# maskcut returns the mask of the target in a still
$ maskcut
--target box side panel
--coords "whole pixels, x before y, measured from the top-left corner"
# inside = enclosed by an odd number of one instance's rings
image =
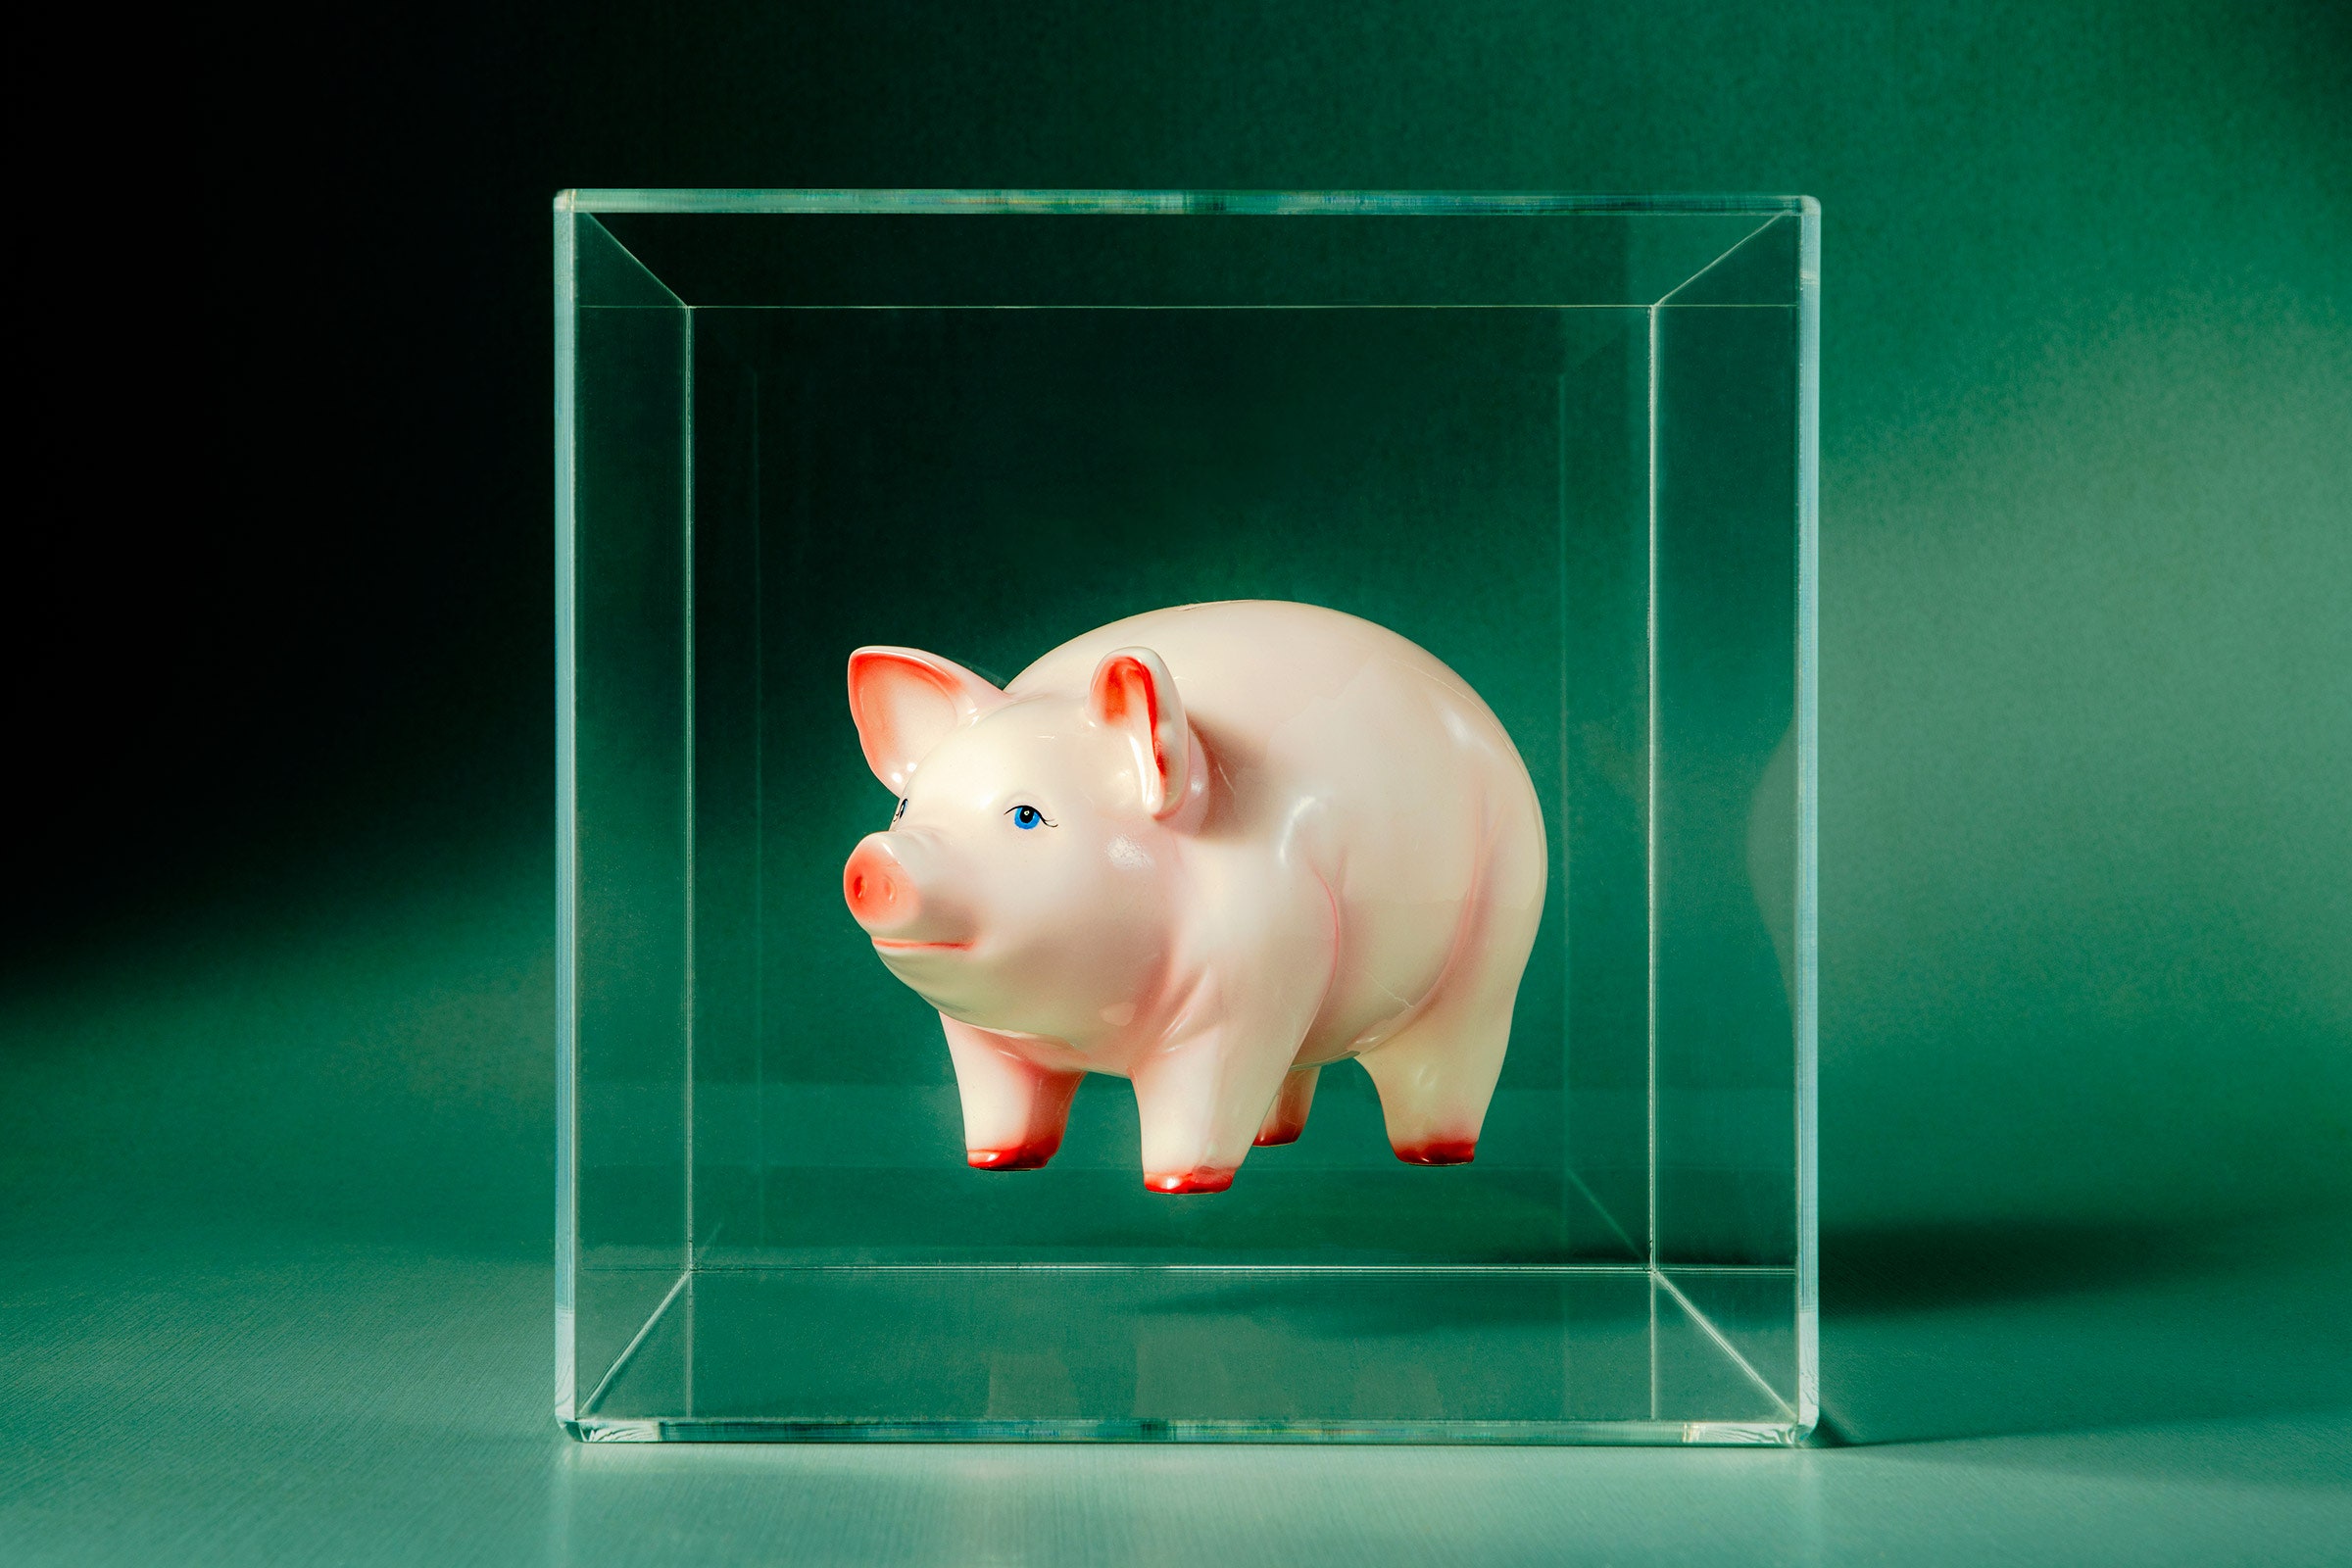
[[[1649,1228],[1645,906],[1648,813],[1647,313],[1579,313],[1588,348],[1561,376],[1561,602],[1559,810],[1563,820],[1551,898],[1561,914],[1566,940],[1565,1180],[1584,1200],[1574,1252],[1579,1259],[1645,1260]]]
[[[751,1246],[765,1231],[764,1187],[756,1177],[763,1139],[764,1061],[760,1043],[769,1034],[769,1004],[760,959],[767,862],[762,840],[766,806],[765,671],[760,658],[767,567],[761,548],[760,376],[757,368],[728,350],[726,332],[698,331],[693,384],[694,770],[694,1230],[697,1254]]]
[[[569,1421],[577,1414],[575,1314],[577,1147],[574,1085],[577,1061],[576,839],[576,763],[574,648],[576,497],[577,246],[580,221],[567,201],[560,200],[553,217],[554,307],[554,433],[556,688],[556,1335],[555,1410],[559,1420]]]
[[[593,1413],[608,1420],[699,1419],[852,1427],[881,1423],[1238,1424],[1268,1432],[1341,1424],[1637,1422],[1651,1419],[1650,1280],[1642,1268],[1469,1270],[928,1267],[848,1267],[706,1270],[674,1296]],[[1708,1409],[1683,1401],[1709,1419],[1743,1419],[1758,1396]],[[1720,1382],[1738,1383],[1736,1365],[1717,1354]],[[1684,1355],[1694,1381],[1710,1347]]]
[[[1791,308],[1798,304],[1800,283],[1797,254],[1804,230],[1799,217],[1788,214],[1755,222],[1722,252],[1671,283],[1660,295],[1659,304],[1687,307],[1762,306]],[[1640,230],[1644,244],[1665,253],[1659,260],[1681,262],[1683,254],[1656,236],[1654,224]],[[1643,273],[1646,280],[1665,275],[1665,267],[1653,267]]]
[[[1309,217],[1090,215],[1080,218],[947,210],[918,213],[631,214],[609,217],[612,232],[696,308],[1329,309],[1334,308],[1645,308],[1758,227],[1757,216],[1709,213],[1425,216],[1360,213]]]
[[[567,1115],[574,1388],[582,1409],[682,1270],[687,1203],[688,919],[690,875],[686,543],[689,313],[591,220],[575,219],[568,407],[571,429],[565,567],[566,830],[569,1056]]]
[[[1793,1267],[1797,1261],[1796,674],[1798,635],[1798,317],[1793,305],[1799,224],[1779,220],[1673,294],[1652,314],[1655,389],[1652,956],[1655,1254],[1658,1263]]]
[[[1796,448],[1798,559],[1796,669],[1795,898],[1792,970],[1795,1012],[1797,1236],[1796,1299],[1796,1412],[1800,1429],[1809,1433],[1820,1416],[1818,1276],[1817,1074],[1819,1003],[1818,903],[1819,716],[1819,538],[1818,534],[1819,418],[1820,211],[1808,198],[1799,217]]]
[[[1732,193],[1654,195],[1547,191],[1091,189],[1006,188],[579,188],[559,194],[560,209],[600,214],[795,214],[808,215],[989,213],[1064,216],[1416,216],[1420,217],[1519,216],[1605,219],[1744,215],[1754,218],[1803,211],[1810,198]]]
[[[1795,1420],[1801,1382],[1794,1270],[1788,1268],[1694,1266],[1660,1269],[1660,1287],[1673,1298],[1713,1358],[1733,1367],[1742,1379],[1777,1401],[1781,1419]],[[1728,1419],[1719,1412],[1698,1411],[1695,1419]]]
[[[1653,1277],[1656,1296],[1653,1394],[1657,1418],[1701,1423],[1795,1424],[1791,1272],[1786,1269],[1663,1269]]]

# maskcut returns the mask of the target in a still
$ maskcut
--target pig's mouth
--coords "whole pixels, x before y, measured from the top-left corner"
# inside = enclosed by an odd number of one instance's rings
[[[935,942],[897,940],[875,937],[871,939],[874,948],[895,952],[956,952],[968,951],[973,945],[971,941],[957,942]]]

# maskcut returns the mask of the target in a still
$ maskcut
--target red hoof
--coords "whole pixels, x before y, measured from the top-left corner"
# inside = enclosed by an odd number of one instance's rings
[[[988,1171],[1016,1171],[1037,1169],[1046,1165],[1057,1150],[1057,1144],[1051,1146],[1028,1145],[1006,1150],[967,1151],[967,1163],[974,1169]]]
[[[1268,1132],[1261,1132],[1253,1141],[1253,1147],[1270,1147],[1294,1144],[1301,1135],[1303,1129],[1298,1127],[1278,1129]]]
[[[1200,1194],[1222,1192],[1230,1187],[1235,1172],[1231,1169],[1210,1169],[1204,1168],[1172,1175],[1146,1175],[1146,1187],[1152,1192],[1171,1195]]]
[[[1467,1164],[1474,1160],[1476,1141],[1433,1141],[1416,1146],[1396,1149],[1396,1153],[1399,1161],[1426,1166],[1444,1166]]]

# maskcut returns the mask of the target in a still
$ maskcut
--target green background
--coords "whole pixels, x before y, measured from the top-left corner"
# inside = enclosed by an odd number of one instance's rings
[[[1047,1558],[1523,1559],[2294,1560],[2351,1526],[2352,1379],[2342,1328],[2352,1179],[2352,28],[2341,6],[863,7],[417,14],[208,36],[207,163],[160,354],[65,351],[75,450],[43,466],[41,586],[19,594],[16,732],[34,742],[6,954],[0,1106],[0,1544],[20,1560],[403,1561]],[[564,1447],[546,1414],[553,1084],[547,196],[567,184],[1544,188],[1804,192],[1822,201],[1822,1157],[1825,1405],[1852,1447],[1794,1454],[803,1450],[623,1453]]]

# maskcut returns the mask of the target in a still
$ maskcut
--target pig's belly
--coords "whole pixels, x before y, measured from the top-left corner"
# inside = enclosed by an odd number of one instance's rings
[[[1462,928],[1466,898],[1446,903],[1360,906],[1352,912],[1343,907],[1339,958],[1325,1002],[1297,1057],[1298,1065],[1314,1065],[1349,1057],[1372,1049],[1397,1030],[1424,1005],[1442,982]]]
[[[1298,1059],[1303,1065],[1338,1059],[1373,1049],[1410,1019],[1440,987],[1458,951],[1479,938],[1474,914],[1486,857],[1493,850],[1474,781],[1455,776],[1399,804],[1375,791],[1340,810],[1308,854],[1328,892],[1338,920],[1338,949],[1323,1003]]]
[[[1375,1048],[1428,1002],[1460,948],[1479,937],[1469,916],[1497,844],[1496,803],[1528,794],[1515,755],[1484,710],[1412,671],[1377,659],[1269,728],[1236,771],[1244,783],[1235,815],[1268,837],[1279,858],[1311,871],[1325,886],[1337,916],[1339,948],[1322,1007],[1305,1040],[1301,1065],[1336,1059]]]

